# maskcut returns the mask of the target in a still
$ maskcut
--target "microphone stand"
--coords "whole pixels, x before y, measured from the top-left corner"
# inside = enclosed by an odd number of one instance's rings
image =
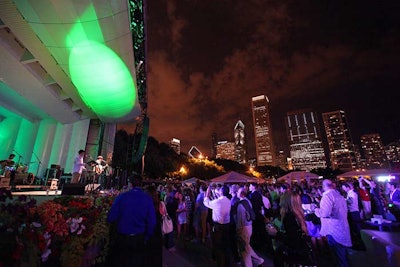
[[[42,163],[41,161],[34,151],[32,151],[32,153],[36,158],[38,161],[38,166],[37,171],[35,177],[39,176],[38,175],[39,170],[40,166]]]
[[[16,165],[17,166],[19,166],[21,159],[22,157],[23,159],[22,155],[15,150],[12,151],[18,155],[18,161]]]

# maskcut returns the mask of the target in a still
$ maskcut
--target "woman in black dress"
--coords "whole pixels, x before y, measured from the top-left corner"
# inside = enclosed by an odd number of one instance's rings
[[[282,223],[282,229],[278,231],[275,227],[267,227],[268,234],[275,237],[279,244],[276,249],[274,255],[274,267],[284,266],[284,263],[291,264],[299,264],[308,266],[313,265],[312,255],[310,249],[309,243],[307,242],[308,232],[304,216],[304,212],[301,205],[302,204],[300,195],[297,193],[288,191],[281,196],[280,205],[280,212]]]

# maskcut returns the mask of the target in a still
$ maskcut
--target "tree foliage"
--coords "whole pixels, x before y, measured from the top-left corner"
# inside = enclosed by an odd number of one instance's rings
[[[186,162],[186,157],[184,154],[178,155],[168,144],[164,143],[159,143],[154,137],[149,137],[145,154],[145,158],[144,171],[147,177],[154,179],[164,178],[167,173],[176,171],[180,166]]]
[[[193,158],[188,158],[188,160],[186,163],[187,169],[188,167],[188,172],[186,176],[182,177],[184,179],[194,177],[204,180],[209,180],[224,173],[225,173],[225,168],[221,166],[212,161],[205,159],[201,160]]]
[[[116,134],[113,158],[113,167],[129,171],[134,171],[141,173],[144,167],[144,175],[148,178],[153,179],[157,179],[174,176],[174,177],[182,180],[194,177],[204,180],[208,180],[223,174],[229,171],[234,171],[245,174],[248,172],[248,166],[239,163],[228,159],[212,159],[214,160],[192,158],[182,152],[179,156],[168,144],[158,141],[153,137],[149,136],[144,156],[144,165],[141,161],[134,166],[132,162],[132,154],[141,135],[128,134],[125,130],[119,130]],[[269,178],[273,177],[277,178],[288,173],[279,167],[266,165],[257,167],[254,169],[265,177]],[[323,169],[312,170],[312,172],[327,178],[335,177],[342,172],[327,168]],[[180,167],[185,167],[186,173],[179,173]]]
[[[218,165],[223,166],[226,171],[233,171],[237,172],[242,173],[244,174],[247,170],[248,172],[248,167],[235,161],[226,159],[214,159],[215,163]]]

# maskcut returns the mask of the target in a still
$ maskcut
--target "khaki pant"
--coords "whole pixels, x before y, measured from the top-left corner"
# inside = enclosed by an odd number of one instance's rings
[[[80,173],[74,172],[72,175],[71,183],[79,183],[81,175]]]
[[[264,261],[264,259],[256,254],[250,244],[250,238],[252,234],[252,225],[247,225],[249,226],[244,226],[240,232],[238,234],[244,244],[238,246],[243,246],[244,249],[240,252],[242,258],[243,264],[246,267],[252,267],[254,262],[256,266],[261,265]]]

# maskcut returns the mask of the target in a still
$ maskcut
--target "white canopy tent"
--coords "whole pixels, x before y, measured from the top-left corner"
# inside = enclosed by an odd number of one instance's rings
[[[375,179],[379,181],[387,181],[393,179],[400,176],[400,172],[398,171],[392,171],[385,169],[376,169],[366,170],[362,169],[364,170],[358,170],[350,171],[336,176],[339,179],[353,178],[357,179],[361,177],[369,179]]]
[[[261,179],[254,177],[247,176],[243,174],[238,173],[238,172],[231,171],[229,172],[224,174],[220,176],[214,178],[210,180],[211,182],[220,183],[262,183],[265,182]]]
[[[291,183],[296,180],[299,184],[302,181],[306,180],[309,184],[311,180],[315,180],[323,178],[318,175],[307,171],[293,171],[289,173],[278,178],[277,181],[278,182],[285,182],[290,184]]]

